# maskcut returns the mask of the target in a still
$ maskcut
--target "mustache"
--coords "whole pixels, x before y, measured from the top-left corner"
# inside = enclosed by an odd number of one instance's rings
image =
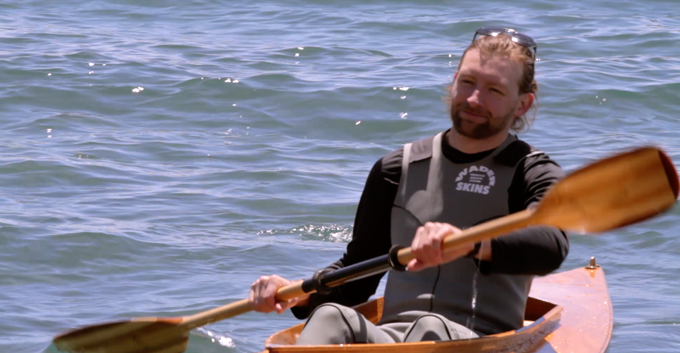
[[[480,108],[473,108],[467,103],[461,103],[454,106],[453,104],[451,107],[451,113],[455,113],[457,116],[457,113],[462,112],[483,116],[489,118],[491,117],[491,115],[488,111],[488,110]]]

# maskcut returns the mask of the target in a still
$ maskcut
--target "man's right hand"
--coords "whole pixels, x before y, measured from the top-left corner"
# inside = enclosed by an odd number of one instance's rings
[[[267,313],[275,311],[281,314],[287,309],[296,305],[303,306],[307,304],[309,295],[302,296],[286,301],[276,301],[276,294],[279,288],[293,284],[302,282],[304,280],[290,281],[275,274],[270,276],[262,276],[252,284],[248,299],[251,307],[254,311]]]

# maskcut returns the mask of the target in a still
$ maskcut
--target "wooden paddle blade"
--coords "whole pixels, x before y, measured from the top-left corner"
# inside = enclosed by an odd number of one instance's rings
[[[669,158],[659,149],[648,147],[638,149],[596,162],[568,176],[553,187],[546,195],[532,218],[531,224],[548,224],[563,229],[581,233],[606,231],[641,221],[663,212],[675,203],[680,189],[677,172]]]
[[[186,329],[177,325],[183,320],[179,319],[157,318],[137,318],[129,321],[109,323],[92,326],[77,330],[55,337],[53,341],[58,350],[71,353],[180,353],[186,350],[188,342],[189,333]]]
[[[174,318],[135,318],[128,321],[109,323],[96,325],[77,330],[55,337],[54,344],[61,351],[72,353],[180,353],[186,350],[190,330],[216,321],[241,314],[252,310],[247,298],[218,308],[198,313],[190,316]],[[295,294],[295,287],[301,287],[300,283],[279,289]]]

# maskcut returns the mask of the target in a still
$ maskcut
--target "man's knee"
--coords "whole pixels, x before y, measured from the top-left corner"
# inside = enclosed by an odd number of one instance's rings
[[[437,316],[433,315],[425,315],[418,318],[415,323],[416,326],[421,326],[427,328],[438,328],[447,329],[447,326],[443,319]]]
[[[452,338],[450,335],[448,326],[440,317],[433,315],[423,315],[414,322],[412,327],[406,335],[404,340],[409,342],[424,341],[434,341],[451,340]]]
[[[462,325],[448,320],[443,316],[435,314],[428,314],[420,317],[415,321],[405,335],[404,342],[431,341],[466,339],[470,339],[480,337],[477,333],[470,329]]]
[[[323,304],[315,309],[309,318],[296,344],[301,344],[305,345],[312,344],[330,344],[353,343],[354,339],[354,334],[352,329],[348,324],[341,309],[332,304]]]
[[[336,324],[340,324],[345,326],[345,321],[343,317],[343,314],[340,309],[331,304],[322,304],[313,311],[308,320],[308,325],[313,321],[319,324],[329,325]]]

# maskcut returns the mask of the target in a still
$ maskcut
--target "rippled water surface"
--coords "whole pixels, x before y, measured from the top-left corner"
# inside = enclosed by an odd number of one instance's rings
[[[540,91],[537,121],[522,137],[552,156],[568,171],[627,147],[650,144],[660,146],[679,162],[680,3],[674,1],[473,1],[282,1],[0,1],[0,204],[0,352],[57,352],[50,342],[53,335],[73,327],[136,316],[186,315],[244,298],[250,285],[259,275],[275,273],[302,279],[340,256],[352,232],[353,217],[368,171],[376,159],[403,144],[447,128],[449,120],[441,99],[463,51],[478,26],[507,25],[532,35],[539,43],[537,68]],[[581,266],[594,255],[606,270],[615,313],[610,352],[680,352],[680,209],[676,208],[660,218],[596,237],[574,236],[564,270]],[[188,352],[254,352],[262,349],[266,336],[297,321],[288,313],[283,315],[245,314],[192,332]]]

